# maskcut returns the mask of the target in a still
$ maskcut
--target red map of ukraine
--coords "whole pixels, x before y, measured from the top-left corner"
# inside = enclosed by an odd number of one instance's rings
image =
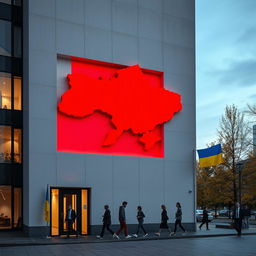
[[[111,79],[103,79],[100,77],[96,79],[84,74],[75,73],[67,76],[70,88],[62,96],[58,106],[59,111],[66,115],[76,118],[84,118],[92,114],[97,111],[107,114],[110,118],[114,128],[108,132],[101,146],[112,146],[124,132],[129,131],[140,136],[138,141],[143,144],[145,150],[149,150],[158,142],[162,139],[153,132],[154,128],[159,125],[171,120],[174,114],[182,109],[181,98],[179,94],[167,90],[163,88],[156,88],[152,87],[139,66],[139,65],[133,66],[118,70]]]

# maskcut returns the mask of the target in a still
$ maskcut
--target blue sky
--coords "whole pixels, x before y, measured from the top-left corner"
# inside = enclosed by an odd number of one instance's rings
[[[217,135],[216,129],[218,128],[220,118],[224,111],[226,105],[236,104],[241,111],[245,110],[247,103],[256,103],[256,0],[196,0],[196,63],[197,67],[196,71],[197,93],[197,148],[204,148],[206,144],[215,140]]]

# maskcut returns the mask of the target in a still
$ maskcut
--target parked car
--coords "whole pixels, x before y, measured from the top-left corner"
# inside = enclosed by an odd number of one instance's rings
[[[213,216],[214,217],[218,218],[217,217],[219,216],[219,212],[217,210],[216,213],[214,209],[209,209],[208,212],[210,212]],[[216,215],[217,216],[215,216],[215,215]]]
[[[196,212],[196,218],[197,222],[202,222],[203,216],[203,210],[197,209]],[[213,217],[212,213],[208,212],[208,220],[210,223],[213,219]]]
[[[229,211],[225,209],[221,210],[219,210],[219,216],[222,217],[228,217],[229,215]]]

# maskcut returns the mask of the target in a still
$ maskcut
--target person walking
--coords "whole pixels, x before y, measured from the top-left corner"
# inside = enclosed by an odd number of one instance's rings
[[[102,215],[103,219],[103,224],[102,229],[100,235],[96,236],[98,237],[96,238],[103,239],[104,234],[105,230],[105,227],[113,236],[114,234],[114,233],[110,227],[111,223],[111,213],[109,209],[109,206],[107,205],[104,206],[105,211],[103,217]]]
[[[179,227],[183,230],[184,234],[186,231],[184,227],[182,226],[181,222],[182,218],[182,214],[181,205],[178,201],[176,204],[177,211],[176,209],[175,217],[176,221],[175,219],[175,225],[174,232],[171,234],[174,235],[176,234],[177,227],[179,224]]]
[[[167,220],[168,222],[169,218],[167,214],[166,206],[165,205],[161,205],[162,212],[161,215],[161,219],[160,228],[158,232],[156,233],[155,234],[155,235],[160,236],[160,235],[163,230],[163,229],[167,229],[170,235],[171,235],[171,230],[168,225]]]
[[[204,224],[206,224],[206,229],[209,230],[208,221],[209,223],[208,216],[208,212],[207,207],[204,207],[203,210],[203,216],[201,225],[199,227],[200,231],[202,227]]]
[[[67,223],[67,238],[69,238],[71,233],[73,229],[73,224],[75,221],[77,217],[76,212],[73,210],[71,205],[70,204],[66,212],[66,217],[65,219]],[[78,234],[76,230],[76,235],[78,238]]]
[[[138,226],[136,234],[132,235],[137,238],[139,233],[140,229],[142,229],[144,233],[144,236],[142,237],[147,237],[148,235],[148,234],[144,228],[143,225],[145,216],[142,210],[142,208],[143,207],[139,206],[137,208],[137,214]]]
[[[125,200],[119,208],[119,218],[120,226],[119,230],[115,233],[113,234],[113,238],[115,238],[120,239],[119,235],[123,229],[124,231],[126,240],[127,239],[132,237],[128,234],[128,229],[126,223],[125,209],[128,203]]]
[[[241,236],[242,225],[243,215],[243,209],[241,207],[239,202],[238,201],[235,205],[233,217],[234,221],[234,226],[237,232],[237,235],[240,236]]]
[[[244,211],[244,227],[245,229],[249,229],[249,220],[251,216],[251,212],[248,206],[246,205],[245,204]]]

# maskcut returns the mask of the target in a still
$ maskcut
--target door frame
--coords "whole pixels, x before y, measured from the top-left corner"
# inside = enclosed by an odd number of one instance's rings
[[[50,186],[50,235],[53,236],[60,236],[60,225],[59,228],[59,234],[57,235],[52,235],[52,197],[52,189],[58,189],[59,191],[59,200],[60,198],[60,191],[63,190],[71,190],[69,191],[76,190],[80,190],[81,193],[82,189],[87,190],[88,195],[87,198],[88,199],[87,204],[87,230],[88,230],[87,234],[81,234],[79,235],[85,236],[90,235],[91,231],[91,224],[90,226],[91,220],[91,188],[89,187],[64,187],[54,186]],[[58,206],[59,208],[59,226],[60,224],[60,201]],[[82,219],[80,219],[81,226],[82,226]]]

